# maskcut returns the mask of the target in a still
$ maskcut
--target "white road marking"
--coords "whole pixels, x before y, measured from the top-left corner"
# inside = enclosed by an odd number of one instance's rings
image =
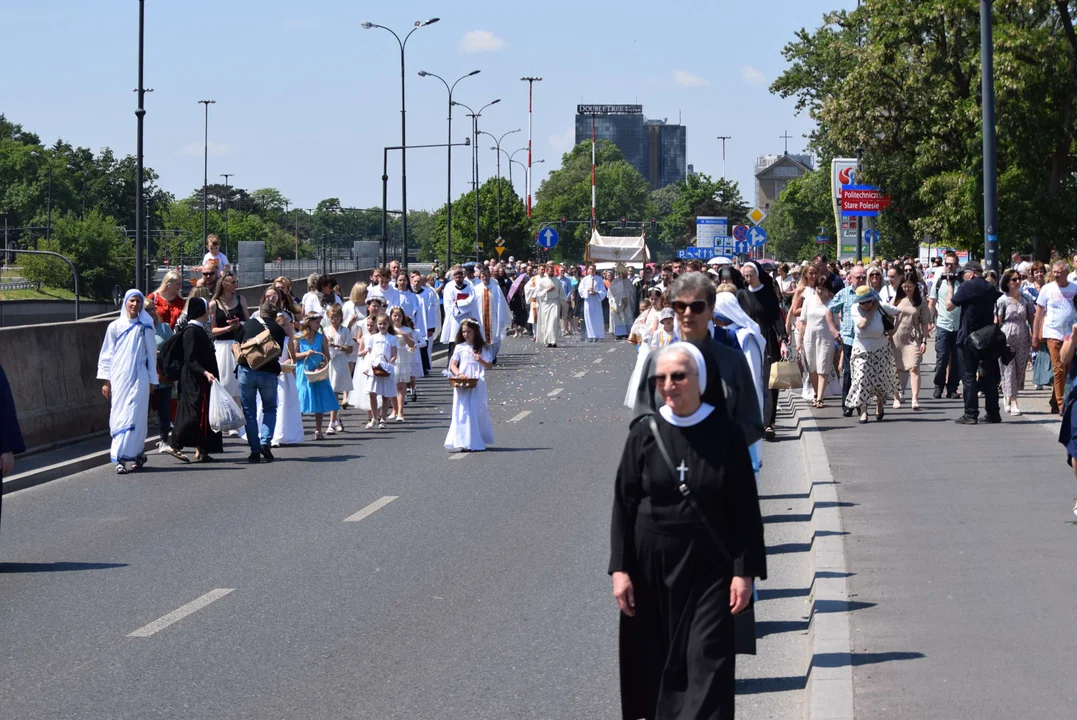
[[[588,370],[587,372],[586,370],[581,372],[574,375],[574,378],[580,378],[584,377],[587,374]]]
[[[508,420],[508,422],[512,423],[516,423],[522,420],[531,414],[531,411],[523,411]]]
[[[464,452],[458,452],[448,456],[448,460],[460,460],[467,457],[472,453]]]
[[[149,637],[202,608],[231,593],[235,589],[219,588],[211,591],[152,622],[130,633],[127,637]]]
[[[616,352],[616,349],[618,348],[611,348],[608,350],[608,354]]]
[[[602,358],[600,357],[598,358],[596,358],[593,362],[593,364],[599,364],[602,362]]]
[[[554,397],[560,394],[564,389],[562,386],[561,388],[557,388],[552,391],[548,393],[548,397]]]
[[[399,497],[397,496],[385,496],[370,504],[354,514],[346,518],[343,522],[357,522],[367,517]]]

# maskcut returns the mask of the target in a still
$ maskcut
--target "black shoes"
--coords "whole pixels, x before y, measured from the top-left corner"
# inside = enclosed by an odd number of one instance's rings
[[[764,439],[769,442],[774,442],[776,439],[776,433],[772,427],[768,427],[764,429]]]
[[[941,399],[943,391],[943,387],[935,387],[933,394],[933,399]]]
[[[260,451],[262,457],[264,457],[266,461],[273,461],[274,457],[270,448],[268,445],[262,446]]]
[[[262,459],[260,453],[256,452],[251,452],[248,457],[248,463],[255,464],[260,463]]]
[[[970,418],[964,415],[954,420],[955,423],[961,425],[977,425],[979,420],[975,417]]]
[[[842,412],[843,417],[847,417],[845,418],[851,417],[854,413],[853,409],[849,408],[844,408]]]
[[[955,391],[951,391],[953,392],[947,392],[946,394],[946,398],[949,399],[958,399],[961,397],[959,393]]]

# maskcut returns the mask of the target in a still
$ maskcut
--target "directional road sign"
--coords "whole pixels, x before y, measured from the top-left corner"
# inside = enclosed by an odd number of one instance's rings
[[[762,247],[767,240],[767,233],[762,227],[756,226],[749,230],[747,239],[750,246],[754,248]]]
[[[537,243],[540,247],[547,249],[551,249],[556,246],[559,240],[559,235],[557,231],[550,227],[547,227],[539,232]]]
[[[678,259],[687,259],[708,260],[723,253],[722,250],[713,248],[706,248],[690,247],[676,251]]]
[[[753,208],[748,214],[748,218],[754,223],[758,225],[762,220],[766,218],[766,213],[758,208]]]
[[[734,250],[737,255],[743,255],[747,254],[749,249],[748,242],[741,240],[737,240],[734,245]]]
[[[864,240],[870,244],[878,243],[879,239],[879,231],[876,229],[868,228],[864,230]]]
[[[732,232],[734,239],[739,241],[743,241],[747,239],[748,231],[748,226],[741,224],[734,227]]]

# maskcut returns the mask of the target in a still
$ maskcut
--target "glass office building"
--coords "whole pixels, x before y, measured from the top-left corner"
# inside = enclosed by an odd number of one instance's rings
[[[651,191],[685,178],[686,172],[686,126],[669,124],[663,120],[650,120],[645,117],[641,105],[579,105],[575,121],[575,139],[577,144],[591,139],[593,117],[595,138],[608,140],[620,149],[626,161],[636,168],[647,181]]]

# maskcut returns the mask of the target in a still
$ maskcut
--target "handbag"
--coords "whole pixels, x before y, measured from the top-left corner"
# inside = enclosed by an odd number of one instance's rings
[[[803,384],[803,378],[796,364],[790,361],[780,361],[771,363],[769,379],[769,389],[774,390],[801,388]]]
[[[279,358],[281,354],[281,347],[273,338],[264,320],[256,315],[256,320],[263,325],[263,331],[253,338],[232,345],[232,351],[237,364],[246,366],[253,371],[257,371],[270,362]]]
[[[1053,383],[1053,370],[1049,352],[1045,349],[1041,349],[1034,354],[1033,365],[1033,384],[1037,386],[1051,386]]]
[[[708,533],[716,546],[724,562],[732,568],[734,560],[721,538],[695,499],[687,485],[676,477],[677,471],[660,434],[653,415],[648,417],[649,427],[659,452],[670,472],[671,477],[677,485],[679,491]],[[733,615],[734,647],[735,654],[748,655],[756,655],[756,627],[754,609],[754,593],[748,605],[741,613]]]
[[[988,359],[1003,356],[1008,348],[1006,337],[1000,326],[1005,316],[1005,308],[999,324],[992,323],[968,334],[967,344],[970,352],[976,359]]]
[[[887,336],[892,336],[895,330],[895,325],[893,319],[888,315],[880,311],[882,324],[884,332]]]

